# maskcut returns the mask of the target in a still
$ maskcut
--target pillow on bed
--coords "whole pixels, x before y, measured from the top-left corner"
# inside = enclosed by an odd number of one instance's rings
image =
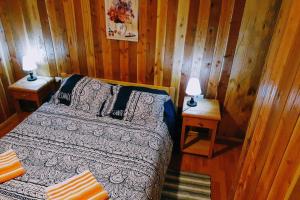
[[[64,104],[73,108],[85,111],[92,114],[98,114],[99,109],[102,105],[111,95],[111,89],[112,85],[106,83],[99,80],[76,74],[71,76],[64,81],[59,89],[54,96],[52,101],[56,104]]]
[[[99,110],[99,109],[111,95],[111,91],[112,85],[106,83],[99,80],[87,77],[84,77],[76,86],[72,94],[72,101],[70,105],[72,108],[85,111],[89,113],[97,115]]]
[[[157,94],[168,95],[165,91],[147,88],[143,87],[131,86],[114,86],[117,87],[113,92],[113,95],[109,101],[106,102],[110,105],[106,105],[100,112],[100,116],[109,116],[115,119],[119,119],[122,120],[124,116],[124,113],[132,91],[139,91],[153,94]]]
[[[146,92],[136,91],[132,91],[131,93],[125,109],[124,114],[123,120],[134,122],[141,125],[152,124],[154,124],[157,120],[162,121],[163,121],[164,115],[164,104],[170,97],[167,95],[159,94],[155,94]]]
[[[155,102],[163,105],[163,120],[168,127],[169,132],[173,138],[175,131],[176,114],[174,105],[172,101],[168,95],[166,91],[135,86],[113,86],[111,93],[112,94],[100,108],[99,115],[97,116],[109,116],[115,119],[123,120],[126,108],[127,108],[127,104],[132,106],[132,103],[128,103],[130,98],[130,96],[133,101],[134,97],[131,97],[132,92],[135,91],[135,94],[137,91],[156,95],[161,95],[169,97],[165,99],[165,102],[161,102],[157,101]],[[132,117],[132,112],[128,111],[127,120],[129,120],[131,115],[132,120],[137,120],[135,123],[142,123],[143,120],[138,121],[138,112],[136,117]],[[159,117],[159,120],[161,120],[161,113],[158,113]],[[151,118],[148,122],[158,119]],[[159,109],[153,112],[154,113],[158,111],[161,107],[159,105]],[[139,103],[140,105],[143,103]]]
[[[75,74],[71,76],[63,80],[63,81],[59,89],[55,94],[52,99],[52,102],[56,104],[60,104],[58,103],[64,104],[68,106],[71,104],[72,97],[72,93],[76,85],[84,76],[76,74]]]
[[[170,98],[166,92],[162,90],[152,89],[144,87],[130,86],[115,86],[115,89],[113,90],[111,98],[107,100],[106,104],[100,109],[99,116],[109,116],[115,119],[130,121],[137,121],[138,118],[155,118],[159,120],[163,121],[164,113],[164,103]],[[144,110],[140,109],[144,108]]]

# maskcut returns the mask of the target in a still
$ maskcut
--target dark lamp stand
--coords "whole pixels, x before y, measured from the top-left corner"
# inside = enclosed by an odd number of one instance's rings
[[[193,107],[197,106],[197,102],[193,100],[195,99],[194,98],[193,95],[189,101],[187,101],[187,105],[191,107]]]
[[[37,80],[37,77],[33,75],[33,71],[30,71],[29,74],[29,78],[28,76],[27,81],[33,81]]]

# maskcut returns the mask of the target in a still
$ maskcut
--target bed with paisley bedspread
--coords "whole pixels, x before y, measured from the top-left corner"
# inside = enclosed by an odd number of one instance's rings
[[[149,199],[159,199],[165,173],[170,160],[172,148],[172,141],[165,122],[157,122],[156,126],[149,127],[107,117],[98,117],[92,114],[66,106],[62,104],[46,103],[33,113],[6,136],[0,139],[0,153],[10,149],[14,149],[27,171],[25,175],[0,185],[0,200],[17,199],[45,199],[44,192],[46,187],[63,181],[73,176],[86,170],[90,170],[110,194],[111,199],[126,199],[130,200]]]

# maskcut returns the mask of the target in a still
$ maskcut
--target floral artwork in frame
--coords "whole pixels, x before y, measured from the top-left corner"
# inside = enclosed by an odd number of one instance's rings
[[[105,4],[106,26],[106,34],[108,39],[123,40],[137,42],[138,40],[138,0],[105,0]]]

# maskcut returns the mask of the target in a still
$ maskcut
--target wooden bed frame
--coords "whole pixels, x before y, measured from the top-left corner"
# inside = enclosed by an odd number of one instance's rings
[[[137,86],[149,88],[154,89],[163,90],[167,92],[171,98],[175,106],[175,99],[176,101],[175,94],[175,87],[168,87],[156,85],[145,84],[129,82],[120,81],[107,79],[95,78],[107,83],[114,84],[116,84],[126,86]],[[62,78],[68,77],[72,75],[73,74],[62,73],[60,74]]]

